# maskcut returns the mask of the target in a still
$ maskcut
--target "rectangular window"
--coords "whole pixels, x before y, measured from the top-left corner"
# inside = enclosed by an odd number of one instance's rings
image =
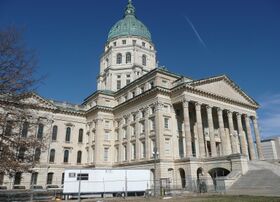
[[[136,131],[135,130],[135,126],[132,126],[131,129],[131,135],[132,137],[135,136]]]
[[[142,46],[145,47],[145,42],[142,42]]]
[[[136,94],[134,90],[132,93],[132,98],[135,97]]]
[[[126,145],[122,146],[124,147],[124,161],[127,161],[127,146]]]
[[[124,139],[127,138],[127,128],[124,128],[123,131],[123,137]]]
[[[105,131],[104,140],[110,140],[110,133],[107,131]]]
[[[146,145],[144,140],[142,143],[141,141],[141,158],[145,158],[146,156]]]
[[[115,147],[115,162],[119,162],[119,147]]]
[[[132,159],[132,160],[136,159],[136,144],[134,143],[132,143],[132,157],[131,155]]]
[[[130,79],[127,79],[126,82],[126,84],[129,84],[130,83]]]
[[[107,162],[108,161],[109,153],[109,148],[104,148],[104,161]]]
[[[126,77],[129,78],[130,78],[130,74],[127,74]]]
[[[144,91],[144,86],[143,85],[140,89],[142,94]]]
[[[165,117],[164,120],[164,128],[167,129],[169,128],[169,118]]]
[[[133,45],[136,45],[136,40],[133,40]]]
[[[79,173],[77,174],[77,178],[78,182],[80,180],[88,180],[89,176],[89,174],[87,173]]]
[[[150,84],[150,88],[153,88],[154,86],[154,82],[152,81],[148,84]]]
[[[117,78],[120,79],[121,77],[121,75],[117,75]]]
[[[126,40],[122,40],[122,44],[125,45],[126,44]]]
[[[110,128],[110,121],[105,121],[105,126],[106,128]]]
[[[165,155],[170,155],[170,139],[165,139]]]
[[[121,80],[117,80],[117,90],[121,89]]]
[[[115,47],[117,43],[115,42],[113,44]]]

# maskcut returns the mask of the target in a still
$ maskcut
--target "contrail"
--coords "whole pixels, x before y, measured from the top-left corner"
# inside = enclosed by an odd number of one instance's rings
[[[187,16],[184,16],[185,19],[191,27],[195,34],[198,39],[202,45],[203,45],[206,49],[207,47],[205,43],[201,37],[200,36],[198,32],[191,21],[190,20]]]

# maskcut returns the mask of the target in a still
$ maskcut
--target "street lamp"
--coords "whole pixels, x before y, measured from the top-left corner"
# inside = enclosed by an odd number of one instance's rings
[[[156,143],[153,149],[153,153],[151,154],[153,154],[154,162],[154,196],[156,196],[156,164],[159,153],[157,150]]]

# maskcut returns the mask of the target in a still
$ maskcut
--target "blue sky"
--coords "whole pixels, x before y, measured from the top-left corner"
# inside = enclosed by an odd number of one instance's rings
[[[280,71],[280,1],[276,0],[133,0],[137,16],[149,29],[152,34],[152,38],[158,52],[159,64],[165,66],[171,71],[197,79],[215,75],[226,74],[240,86],[243,90],[260,103],[262,107],[259,111],[261,130],[264,136],[280,135],[280,83],[279,79]],[[99,71],[99,59],[110,28],[114,23],[122,17],[127,0],[86,0],[82,1],[66,0],[57,1],[53,0],[44,1],[32,0],[0,0],[0,26],[16,25],[25,27],[26,31],[24,36],[29,47],[37,51],[39,63],[38,75],[48,75],[43,84],[38,89],[39,94],[47,98],[75,103],[79,103],[96,89],[96,77]]]

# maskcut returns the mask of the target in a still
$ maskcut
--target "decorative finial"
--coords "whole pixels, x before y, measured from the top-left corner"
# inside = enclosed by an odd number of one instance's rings
[[[132,0],[128,0],[128,4],[127,4],[125,12],[125,16],[129,15],[133,15],[134,17],[135,13],[135,9],[133,5],[132,4]]]

